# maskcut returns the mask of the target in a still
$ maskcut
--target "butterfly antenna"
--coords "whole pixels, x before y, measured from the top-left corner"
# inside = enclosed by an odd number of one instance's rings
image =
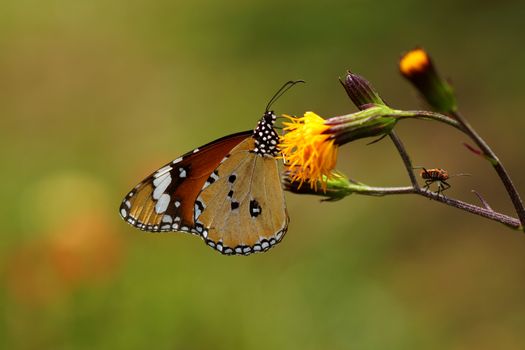
[[[270,109],[273,103],[274,103],[287,91],[292,87],[298,83],[305,83],[305,81],[301,80],[297,80],[293,81],[289,81],[283,84],[281,87],[274,95],[270,100],[267,105],[265,110],[267,113]]]

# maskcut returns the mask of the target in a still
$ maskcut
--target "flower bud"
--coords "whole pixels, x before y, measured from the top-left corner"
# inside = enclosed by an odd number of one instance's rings
[[[358,109],[363,110],[371,107],[375,105],[385,105],[384,101],[380,97],[367,80],[360,76],[349,71],[348,72],[344,81],[340,80],[348,95]]]
[[[408,52],[402,56],[399,63],[399,67],[401,74],[415,86],[432,108],[439,112],[446,113],[456,112],[456,103],[456,98],[452,87],[448,82],[440,77],[429,56],[422,48],[417,48]]]

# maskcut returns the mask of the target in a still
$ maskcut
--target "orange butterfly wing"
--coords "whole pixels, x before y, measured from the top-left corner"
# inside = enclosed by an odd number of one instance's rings
[[[221,138],[192,151],[167,164],[149,176],[126,195],[119,209],[123,219],[130,224],[140,229],[153,232],[166,231],[181,231],[195,233],[194,226],[194,204],[199,192],[213,172],[232,149],[244,140],[252,135],[253,131],[246,131]]]

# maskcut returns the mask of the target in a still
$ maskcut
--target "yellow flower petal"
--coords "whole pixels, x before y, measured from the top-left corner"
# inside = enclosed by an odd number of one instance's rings
[[[285,116],[291,121],[283,123],[285,134],[280,137],[280,148],[285,164],[290,172],[291,180],[300,182],[299,188],[305,182],[309,183],[311,188],[317,189],[317,183],[321,182],[323,190],[326,190],[326,182],[332,175],[331,171],[335,168],[337,157],[337,151],[338,147],[334,144],[334,140],[330,139],[330,135],[323,133],[331,127],[324,124],[325,120],[313,112],[306,112],[303,117],[295,117]]]

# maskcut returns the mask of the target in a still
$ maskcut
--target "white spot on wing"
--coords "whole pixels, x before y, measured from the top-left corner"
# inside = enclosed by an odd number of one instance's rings
[[[158,170],[154,175],[155,178],[157,178],[172,170],[172,167],[168,165]]]
[[[194,214],[195,218],[198,218],[200,215],[201,214],[200,205],[196,202],[194,206]]]
[[[170,196],[167,194],[162,194],[158,200],[155,206],[155,210],[157,214],[160,214],[165,212],[167,208],[170,201]]]
[[[171,163],[174,164],[175,164],[181,161],[182,161],[182,159],[184,158],[180,157],[176,159]]]
[[[169,173],[165,173],[163,174],[158,176],[153,180],[153,184],[155,187],[157,186],[164,181],[167,177],[171,177]]]
[[[124,219],[127,215],[127,212],[123,207],[120,212],[121,215]]]
[[[159,199],[171,182],[171,177],[169,173],[166,173],[162,178],[158,178],[153,181],[154,186],[156,186],[156,187],[153,193],[153,198],[157,200]],[[159,180],[162,179],[159,184],[155,184],[155,181]]]
[[[179,170],[179,177],[181,178],[185,178],[187,174],[186,175],[186,170],[182,167],[180,167]]]
[[[173,221],[172,217],[171,216],[166,214],[166,215],[163,216],[162,221],[164,223],[172,223]]]

